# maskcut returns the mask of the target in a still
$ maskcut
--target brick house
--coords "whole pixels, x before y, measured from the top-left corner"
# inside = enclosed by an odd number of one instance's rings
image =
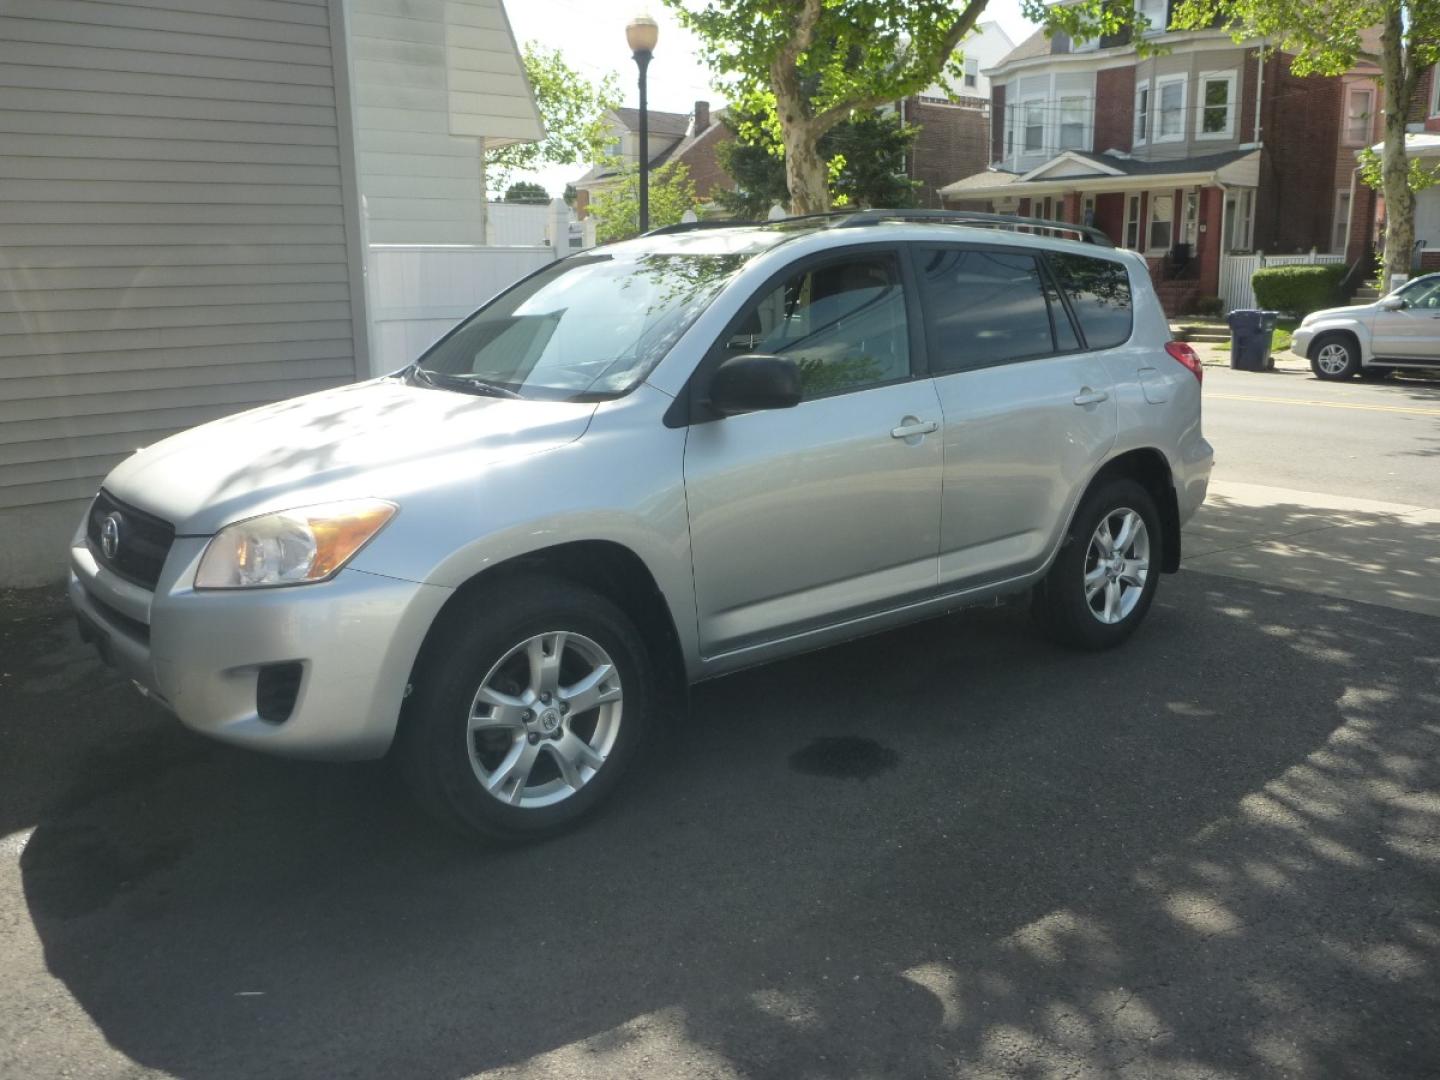
[[[685,163],[700,199],[708,201],[715,187],[732,187],[733,183],[720,166],[715,152],[716,146],[734,137],[716,115],[712,116],[708,101],[696,101],[690,114],[650,110],[647,143],[650,168],[655,169],[669,161]],[[608,149],[611,161],[594,167],[574,183],[576,190],[575,210],[580,217],[586,217],[592,195],[614,182],[621,171],[615,160],[631,166],[639,162],[638,109],[620,108],[612,111],[609,117],[612,139]]]
[[[987,204],[992,210],[1094,224],[1118,244],[1145,253],[1167,312],[1190,311],[1202,298],[1219,295],[1223,257],[1239,252],[1320,252],[1357,259],[1372,235],[1374,195],[1357,180],[1355,155],[1379,133],[1381,93],[1374,65],[1361,64],[1342,76],[1301,78],[1290,72],[1291,56],[1277,52],[1265,58],[1250,44],[1236,45],[1224,30],[1169,31],[1146,30],[1168,48],[1164,55],[1140,58],[1128,32],[1088,43],[1035,33],[991,69],[991,162],[987,170],[962,177],[941,188],[947,205]],[[1168,26],[1167,0],[1137,0],[1156,27]]]

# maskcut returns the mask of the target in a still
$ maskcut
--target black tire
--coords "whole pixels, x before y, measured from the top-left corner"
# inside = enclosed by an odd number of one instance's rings
[[[1394,373],[1395,369],[1387,367],[1375,367],[1362,367],[1358,372],[1359,377],[1363,380],[1370,381],[1381,381],[1387,379]]]
[[[1049,571],[1032,594],[1032,615],[1045,634],[1065,646],[1088,650],[1100,650],[1115,647],[1127,639],[1144,619],[1154,596],[1164,559],[1164,540],[1158,510],[1150,493],[1138,483],[1128,478],[1115,478],[1097,483],[1082,499],[1065,540]],[[1091,567],[1091,543],[1103,519],[1113,523],[1124,510],[1133,510],[1143,522],[1149,546],[1147,571],[1130,610],[1115,622],[1103,622],[1087,597],[1086,574],[1096,568]],[[1126,550],[1137,551],[1133,541]]]
[[[442,821],[503,842],[535,840],[558,834],[588,819],[612,793],[638,758],[653,718],[656,696],[645,642],[625,613],[603,595],[563,580],[528,575],[510,577],[442,617],[431,634],[415,672],[412,692],[406,703],[397,748],[401,772],[419,804]],[[551,805],[527,807],[508,804],[486,790],[472,762],[479,738],[511,739],[510,732],[482,736],[468,731],[472,707],[487,676],[521,642],[557,631],[580,636],[609,654],[623,691],[614,741],[603,761],[584,784]],[[558,739],[580,731],[600,710],[565,718]],[[559,769],[543,736],[532,743],[558,778]],[[515,735],[515,749],[527,737]]]
[[[1312,371],[1319,379],[1329,381],[1348,379],[1361,372],[1361,359],[1359,346],[1349,334],[1332,333],[1322,335],[1312,343],[1309,353]],[[1337,366],[1321,356],[1328,353],[1330,357],[1337,357],[1337,352],[1343,352],[1344,360],[1343,366]]]

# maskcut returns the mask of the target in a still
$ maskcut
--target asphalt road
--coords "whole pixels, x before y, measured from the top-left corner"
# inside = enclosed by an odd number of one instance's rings
[[[131,694],[79,647],[54,596],[0,597],[0,1077],[362,1077],[563,1076],[1435,1077],[1440,1069],[1440,621],[1424,615],[1192,571],[1166,579],[1146,627],[1125,649],[1099,657],[1066,653],[1036,639],[1018,606],[954,616],[699,688],[693,713],[652,756],[646,782],[591,827],[534,849],[488,850],[434,830],[378,766],[325,766],[263,759],[197,738]],[[1437,506],[1434,460],[1409,452],[1434,445],[1440,418],[1395,419],[1429,388],[1321,386],[1306,378],[1208,372],[1207,421],[1227,478],[1313,491],[1364,483],[1367,496]],[[1376,406],[1370,411],[1244,400],[1275,394]],[[1370,447],[1354,466],[1314,465],[1318,451]]]

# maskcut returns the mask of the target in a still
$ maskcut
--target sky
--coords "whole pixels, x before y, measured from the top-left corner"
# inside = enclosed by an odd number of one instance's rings
[[[648,73],[649,105],[655,110],[690,113],[696,100],[708,100],[715,106],[722,100],[710,85],[709,73],[701,61],[696,40],[679,26],[672,12],[659,0],[503,0],[518,43],[534,40],[562,52],[567,63],[595,82],[611,71],[619,75],[626,106],[638,106],[637,71],[625,42],[624,27],[636,13],[648,11],[659,25],[659,40]],[[1017,44],[1034,29],[1020,14],[1020,0],[991,0],[981,20],[997,20]],[[560,195],[566,182],[576,178],[585,170],[568,166],[524,177],[543,183],[552,195]]]

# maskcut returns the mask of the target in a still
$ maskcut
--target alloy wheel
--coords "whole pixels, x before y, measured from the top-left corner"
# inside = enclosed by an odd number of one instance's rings
[[[1121,622],[1133,612],[1144,591],[1150,568],[1150,541],[1144,518],[1131,508],[1118,508],[1102,517],[1089,543],[1084,564],[1084,584],[1086,603],[1092,615],[1100,622],[1109,625]]]
[[[466,732],[467,750],[472,769],[482,788],[501,803],[525,809],[554,805],[572,796],[594,778],[615,745],[622,717],[623,692],[619,673],[609,654],[594,640],[574,632],[552,631],[535,635],[515,645],[490,669],[473,699]]]
[[[1347,348],[1343,345],[1332,342],[1321,347],[1316,354],[1316,364],[1323,373],[1330,375],[1339,375],[1344,373],[1350,364],[1350,356]]]

